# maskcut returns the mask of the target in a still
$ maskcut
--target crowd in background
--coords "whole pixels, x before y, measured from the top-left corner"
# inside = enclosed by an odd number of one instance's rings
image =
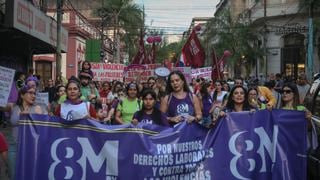
[[[196,122],[208,128],[214,127],[220,118],[218,117],[224,116],[229,112],[256,111],[262,109],[277,109],[298,110],[306,112],[306,119],[311,119],[311,114],[303,105],[304,98],[309,90],[310,86],[304,74],[299,75],[298,80],[288,79],[284,79],[280,74],[272,75],[266,78],[250,78],[246,80],[236,76],[233,80],[222,81],[200,78],[192,79],[191,83],[189,84],[183,74],[178,71],[171,72],[168,77],[151,77],[145,82],[140,82],[138,77],[136,81],[124,83],[119,81],[105,82],[97,82],[93,81],[93,73],[89,62],[83,62],[82,68],[77,77],[73,76],[67,80],[60,73],[55,80],[49,79],[45,83],[41,81],[39,76],[36,76],[31,73],[27,74],[19,73],[15,76],[14,86],[9,99],[8,107],[4,108],[3,112],[9,112],[3,120],[10,119],[10,123],[13,128],[12,134],[17,144],[18,139],[17,136],[19,116],[24,113],[32,113],[54,115],[70,121],[81,119],[90,119],[98,121],[103,124],[113,125],[116,124],[127,124],[131,123],[135,125],[142,123],[154,124],[166,126],[173,126],[181,121]],[[48,92],[49,105],[35,103],[37,92]],[[9,148],[3,148],[2,143],[5,140],[0,132],[0,153],[5,152]],[[10,167],[14,167],[15,159],[8,161],[5,154],[3,157]],[[14,174],[14,168],[11,168],[11,174]],[[15,154],[15,149],[11,151]]]

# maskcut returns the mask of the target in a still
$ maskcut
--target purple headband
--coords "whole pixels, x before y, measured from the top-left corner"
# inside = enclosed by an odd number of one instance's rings
[[[20,92],[24,94],[25,93],[32,88],[34,88],[28,85],[24,85],[20,90]]]
[[[38,83],[38,78],[35,76],[29,76],[26,80],[25,82],[28,83],[26,82],[32,81],[36,82],[37,85]]]

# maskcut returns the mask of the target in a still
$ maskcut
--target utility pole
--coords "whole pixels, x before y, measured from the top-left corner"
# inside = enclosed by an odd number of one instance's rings
[[[265,67],[265,77],[267,78],[268,73],[268,69],[267,52],[267,26],[266,22],[267,14],[267,0],[264,0],[264,20],[263,35],[263,46],[264,56],[263,63]]]
[[[103,62],[104,62],[105,53],[104,52],[104,18],[105,14],[103,13],[99,14],[101,15],[101,40],[100,55],[100,61]],[[104,8],[104,0],[100,0],[102,1],[102,8]]]
[[[307,69],[306,67],[307,72],[307,76],[308,80],[312,80],[313,70],[313,10],[314,0],[311,0],[309,6],[309,10],[308,27],[308,45],[307,62]]]
[[[57,36],[56,53],[56,77],[61,71],[61,35],[62,19],[63,9],[62,11],[63,5],[63,0],[58,0],[56,1],[57,5]]]

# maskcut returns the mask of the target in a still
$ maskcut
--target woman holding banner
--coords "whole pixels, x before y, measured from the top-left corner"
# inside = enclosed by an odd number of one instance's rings
[[[147,89],[143,92],[142,97],[143,103],[142,108],[141,110],[136,112],[133,117],[132,124],[137,125],[139,122],[147,124],[155,124],[165,126],[169,126],[166,115],[160,111],[160,110],[155,107],[157,96],[155,92],[151,89]]]
[[[36,105],[35,101],[36,97],[36,87],[34,86],[25,85],[19,90],[17,102],[16,103],[13,107],[11,111],[10,121],[12,126],[12,134],[14,139],[13,144],[10,144],[9,150],[9,154],[10,171],[12,179],[14,179],[14,173],[16,154],[16,146],[18,142],[18,122],[20,119],[20,115],[23,114],[47,114],[48,112],[43,108],[39,105]]]
[[[285,83],[282,88],[280,92],[282,95],[280,107],[280,109],[292,110],[305,111],[306,113],[306,118],[309,120],[311,120],[312,115],[310,111],[306,109],[303,105],[300,105],[299,100],[299,93],[296,85],[292,83]]]
[[[68,81],[67,85],[66,86],[66,91],[67,99],[63,103],[58,105],[55,111],[55,115],[60,117],[69,121],[87,118],[96,118],[96,112],[94,106],[89,103],[91,102],[85,102],[81,100],[80,82],[76,77],[72,76]]]
[[[249,104],[247,90],[242,86],[236,86],[231,89],[230,94],[228,98],[226,106],[219,114],[221,116],[225,116],[227,112],[236,112],[249,111],[253,111],[258,110]]]
[[[186,120],[189,122],[195,121],[199,121],[202,117],[201,107],[200,106],[200,102],[197,96],[190,92],[188,85],[184,76],[180,71],[174,71],[169,74],[167,82],[167,92],[170,95],[165,96],[161,102],[160,109],[163,112],[167,114],[168,118],[167,118],[170,124],[176,124],[184,120]]]

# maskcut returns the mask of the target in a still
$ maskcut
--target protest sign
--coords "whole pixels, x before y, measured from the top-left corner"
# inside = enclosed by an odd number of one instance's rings
[[[5,107],[7,105],[8,99],[11,89],[12,86],[15,73],[15,70],[8,68],[0,66],[0,105],[1,107]]]
[[[155,75],[154,71],[156,68],[161,66],[161,64],[144,64],[142,65],[136,65],[132,66],[132,65],[128,68],[126,70],[124,74],[125,74],[125,82],[129,82],[136,81],[137,79],[141,81],[139,82],[145,82],[147,81],[149,77],[154,77]]]
[[[192,80],[191,73],[191,67],[173,67],[172,70],[175,71],[179,71],[183,73],[185,77],[187,82],[190,83],[191,83],[191,78]]]
[[[19,144],[16,174],[16,178],[21,180],[40,179],[141,179],[145,180],[164,179],[228,180],[239,179],[281,179],[302,180],[306,179],[306,161],[307,145],[306,141],[307,127],[304,112],[280,110],[265,111],[228,113],[225,118],[220,120],[215,129],[207,129],[196,123],[190,123],[182,122],[174,127],[170,128],[147,124],[112,126],[101,125],[96,121],[91,120],[67,121],[58,118],[41,115],[25,115],[19,122],[19,142],[25,142]]]
[[[200,78],[211,79],[211,74],[212,68],[210,67],[205,67],[203,68],[191,69],[191,77],[194,78]]]
[[[49,96],[48,92],[37,92],[36,97],[36,104],[44,104],[44,105],[48,106],[49,102]]]
[[[114,80],[121,81],[123,81],[123,75],[124,67],[126,67],[122,64],[117,64],[99,63],[91,63],[91,69],[93,73],[94,77],[93,78],[94,81],[108,81],[110,82]]]

